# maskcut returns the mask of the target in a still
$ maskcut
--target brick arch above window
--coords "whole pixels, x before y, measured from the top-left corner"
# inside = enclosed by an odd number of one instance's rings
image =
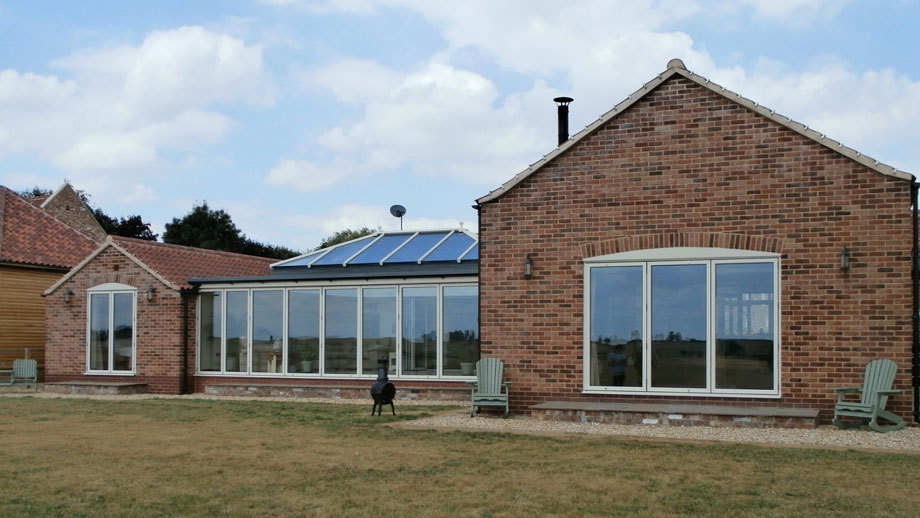
[[[773,237],[725,233],[695,232],[676,232],[672,233],[650,234],[632,236],[623,236],[581,245],[582,258],[589,258],[631,251],[664,248],[691,247],[708,248],[720,248],[764,252],[782,254],[784,244],[782,239]]]

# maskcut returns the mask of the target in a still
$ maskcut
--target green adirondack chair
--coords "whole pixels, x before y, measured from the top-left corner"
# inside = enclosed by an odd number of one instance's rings
[[[19,383],[33,383],[37,392],[37,361],[33,359],[16,359],[13,363],[13,370],[0,371],[0,373],[9,374],[9,380],[0,381],[0,385],[11,385]]]
[[[885,409],[888,397],[900,393],[900,390],[891,390],[892,385],[897,368],[896,363],[888,359],[876,359],[867,364],[862,388],[855,387],[837,388],[833,389],[839,394],[832,423],[841,428],[849,427],[839,418],[844,416],[857,418],[868,421],[868,426],[873,430],[884,433],[897,430],[906,426],[905,420],[899,416]],[[845,400],[846,394],[861,393],[861,400],[858,402]],[[883,425],[878,422],[879,417],[893,424]]]
[[[503,370],[503,362],[496,358],[482,358],[476,364],[477,382],[468,382],[472,385],[470,414],[472,418],[481,406],[494,406],[503,407],[503,417],[507,418],[509,414],[509,389],[511,382],[502,382]]]

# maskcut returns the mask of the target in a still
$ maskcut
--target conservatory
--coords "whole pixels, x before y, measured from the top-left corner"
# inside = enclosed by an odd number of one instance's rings
[[[274,264],[269,277],[191,279],[199,288],[197,343],[197,376],[281,378],[356,378],[376,376],[379,359],[387,363],[390,375],[402,379],[448,379],[474,375],[473,367],[479,356],[478,287],[478,242],[475,235],[461,230],[405,232],[381,232]]]

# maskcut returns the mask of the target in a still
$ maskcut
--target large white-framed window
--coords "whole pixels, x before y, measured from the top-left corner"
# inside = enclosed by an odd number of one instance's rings
[[[397,284],[383,280],[360,283],[289,284],[201,288],[198,301],[198,372],[202,374],[269,377],[376,377],[380,359],[385,361],[391,377],[431,379],[474,376],[472,368],[479,355],[478,287],[471,279],[452,283],[423,279]]]
[[[780,396],[779,254],[715,248],[669,248],[619,253],[585,260],[584,339],[584,391],[594,393],[642,393],[666,395],[776,397]]]
[[[87,343],[86,356],[87,374],[125,375],[134,375],[136,366],[136,309],[137,291],[135,287],[118,283],[106,283],[87,289]]]

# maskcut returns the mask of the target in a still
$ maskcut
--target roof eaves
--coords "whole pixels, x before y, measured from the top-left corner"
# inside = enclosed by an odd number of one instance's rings
[[[669,68],[645,84],[604,114],[549,153],[545,155],[538,161],[534,163],[497,189],[476,200],[480,205],[497,199],[561,154],[568,150],[604,124],[636,103],[655,88],[678,72],[679,68]]]
[[[108,236],[104,242],[93,252],[90,254],[82,261],[71,269],[56,282],[43,292],[41,296],[48,296],[67,281],[74,276],[96,257],[109,247],[114,245],[111,236]]]
[[[840,143],[810,128],[806,125],[795,121],[719,85],[700,75],[687,70],[679,60],[671,60],[668,69],[646,83],[640,88],[554,150],[547,154],[498,188],[476,200],[479,205],[493,201],[500,197],[555,158],[576,144],[581,140],[640,100],[662,83],[676,74],[686,78],[711,91],[743,106],[767,118],[871,169],[884,175],[906,180],[913,180],[915,176],[878,161]]]

